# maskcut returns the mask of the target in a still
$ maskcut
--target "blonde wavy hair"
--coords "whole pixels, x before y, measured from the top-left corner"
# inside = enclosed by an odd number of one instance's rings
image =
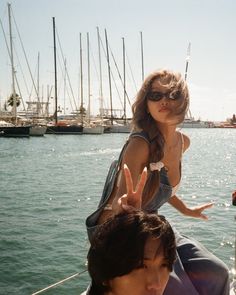
[[[132,122],[134,131],[143,131],[149,136],[150,144],[149,163],[160,161],[164,155],[164,138],[155,121],[150,114],[147,105],[148,95],[152,90],[152,85],[154,81],[158,81],[162,88],[172,94],[178,93],[179,98],[176,101],[176,106],[168,116],[172,118],[173,124],[179,124],[183,121],[189,106],[189,93],[186,81],[182,77],[180,73],[176,73],[169,70],[163,69],[152,73],[146,78],[137,94],[136,99],[132,107],[133,117]],[[147,204],[154,196],[158,190],[160,178],[159,171],[154,171],[150,173],[144,189],[144,198],[143,205]]]

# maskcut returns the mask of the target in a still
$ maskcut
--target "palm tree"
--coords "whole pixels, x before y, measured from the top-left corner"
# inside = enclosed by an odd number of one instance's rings
[[[9,106],[13,107],[14,103],[14,97],[16,102],[16,107],[18,107],[20,105],[21,101],[21,97],[17,94],[15,94],[15,98],[13,92],[8,99],[7,102],[8,106]]]

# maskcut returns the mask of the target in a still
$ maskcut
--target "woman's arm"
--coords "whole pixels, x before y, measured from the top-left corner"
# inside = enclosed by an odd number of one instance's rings
[[[184,215],[192,217],[199,218],[206,220],[208,219],[207,214],[206,216],[203,212],[204,210],[212,207],[214,203],[208,203],[194,207],[187,207],[185,203],[179,198],[175,195],[173,196],[172,196],[168,202],[170,204],[177,210]]]
[[[124,154],[121,165],[120,178],[119,183],[117,183],[117,187],[118,187],[115,198],[118,198],[126,192],[126,181],[124,171],[124,164],[126,164],[129,168],[129,170],[131,174],[134,187],[135,188],[139,180],[141,174],[145,166],[147,166],[149,159],[149,146],[147,142],[141,138],[137,137],[133,137],[135,138],[131,138],[129,143]]]
[[[99,218],[98,222],[99,224],[103,223],[110,217],[120,211],[120,206],[118,203],[119,198],[125,194],[126,194],[126,183],[124,169],[124,164],[126,164],[129,168],[130,173],[132,178],[134,189],[136,188],[138,182],[144,168],[147,165],[149,157],[149,146],[147,142],[143,139],[139,137],[135,137],[130,139],[130,141],[125,150],[121,164],[121,169],[113,189],[113,191],[109,199],[108,203],[111,207],[111,210],[103,210]]]

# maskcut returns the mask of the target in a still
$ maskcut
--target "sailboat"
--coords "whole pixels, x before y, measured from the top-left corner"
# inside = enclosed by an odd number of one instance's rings
[[[36,91],[37,97],[37,101],[26,101],[26,102],[28,105],[28,107],[26,115],[27,116],[28,111],[29,107],[31,110],[33,106],[36,106],[36,118],[35,115],[33,115],[30,120],[31,124],[32,124],[30,128],[30,136],[44,136],[44,135],[46,132],[47,128],[46,124],[42,124],[42,121],[45,121],[43,120],[39,120],[39,116],[42,115],[43,111],[43,105],[48,103],[42,103],[44,102],[40,101],[39,92],[39,60],[40,56],[38,52],[37,72],[37,93]]]
[[[29,137],[30,133],[30,126],[18,126],[8,122],[4,121],[0,121],[0,137]]]
[[[124,106],[123,114],[120,116],[123,118],[114,120],[112,125],[108,127],[105,131],[107,133],[130,133],[132,128],[131,124],[130,119],[127,119],[126,112],[126,102],[128,97],[126,89],[126,61],[125,57],[126,55],[124,38],[122,38],[123,48],[123,78]],[[143,45],[142,32],[140,32],[141,44],[141,54],[142,74],[142,82],[144,79],[144,71],[143,52]],[[115,111],[114,109],[113,112]]]
[[[91,103],[90,82],[90,50],[89,39],[89,35],[87,32],[87,53],[88,73],[88,105],[87,114],[84,116],[83,112],[81,115],[81,119],[83,123],[83,134],[103,134],[104,130],[104,126],[101,123],[94,120],[92,123],[91,118]],[[81,91],[81,105],[80,109],[83,110],[83,77],[82,56],[82,36],[80,32],[80,73],[81,83],[80,87]]]
[[[55,83],[54,87],[55,93],[55,104],[54,119],[55,121],[53,123],[47,124],[47,129],[46,134],[82,134],[83,130],[83,126],[82,125],[66,122],[62,122],[58,121],[58,117],[57,114],[58,110],[57,91],[57,68],[56,49],[56,43],[55,24],[55,17],[53,17],[53,31],[54,51],[54,73]]]
[[[108,43],[107,32],[105,28],[106,53],[106,57],[107,61],[109,84],[110,106],[110,110],[106,109],[102,109],[104,114],[107,119],[107,121],[104,132],[107,133],[130,133],[130,126],[127,121],[126,118],[126,97],[127,95],[125,87],[125,59],[124,42],[124,38],[123,41],[123,49],[124,71],[124,80],[122,81],[124,90],[124,110],[118,109],[114,109],[113,104],[112,88],[111,83],[111,71],[109,53]],[[117,112],[121,114],[117,117]],[[120,79],[122,80],[121,76]]]
[[[17,123],[17,97],[19,97],[16,92],[15,87],[15,70],[14,66],[13,45],[12,36],[11,15],[11,5],[12,4],[8,3],[8,10],[9,26],[10,44],[10,48],[9,52],[11,63],[12,83],[12,93],[10,97],[10,100],[12,97],[12,118],[11,118],[14,123],[11,123],[3,121],[0,122],[0,136],[3,137],[29,137],[30,133],[30,126],[19,126]]]
[[[44,136],[45,132],[46,134],[47,126],[45,126],[38,124],[34,124],[36,125],[32,125],[30,128],[30,136]]]
[[[212,123],[211,122],[203,121],[199,120],[201,119],[196,120],[192,115],[190,110],[188,110],[188,112],[184,120],[179,126],[181,128],[208,128],[213,127]],[[185,81],[187,80],[188,70],[190,57],[191,47],[191,43],[189,42],[187,50],[186,62],[185,67],[185,72],[184,77]]]
[[[131,126],[127,119],[126,108],[127,95],[126,88],[126,63],[125,54],[126,56],[125,46],[124,37],[122,38],[123,52],[123,91],[124,99],[123,104],[124,106],[122,119],[123,119],[121,124],[120,125],[118,121],[115,125],[114,123],[110,131],[112,133],[130,133],[131,129]]]

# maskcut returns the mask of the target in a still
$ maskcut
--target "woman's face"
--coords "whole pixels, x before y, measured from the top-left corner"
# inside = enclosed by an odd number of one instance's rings
[[[163,249],[158,239],[149,238],[147,241],[145,246],[143,267],[132,271],[129,274],[114,278],[109,282],[111,287],[111,292],[108,294],[117,295],[122,295],[126,294],[133,295],[162,295],[163,293],[169,278],[169,273],[170,273],[167,262],[163,255]]]
[[[150,91],[151,95],[147,95],[147,107],[149,112],[155,121],[161,123],[165,124],[166,123],[174,123],[176,119],[174,113],[173,115],[173,111],[176,107],[176,101],[179,99],[173,99],[172,95],[169,91],[169,90],[164,87],[160,84],[158,80],[154,80]],[[152,100],[152,96],[157,100]]]

